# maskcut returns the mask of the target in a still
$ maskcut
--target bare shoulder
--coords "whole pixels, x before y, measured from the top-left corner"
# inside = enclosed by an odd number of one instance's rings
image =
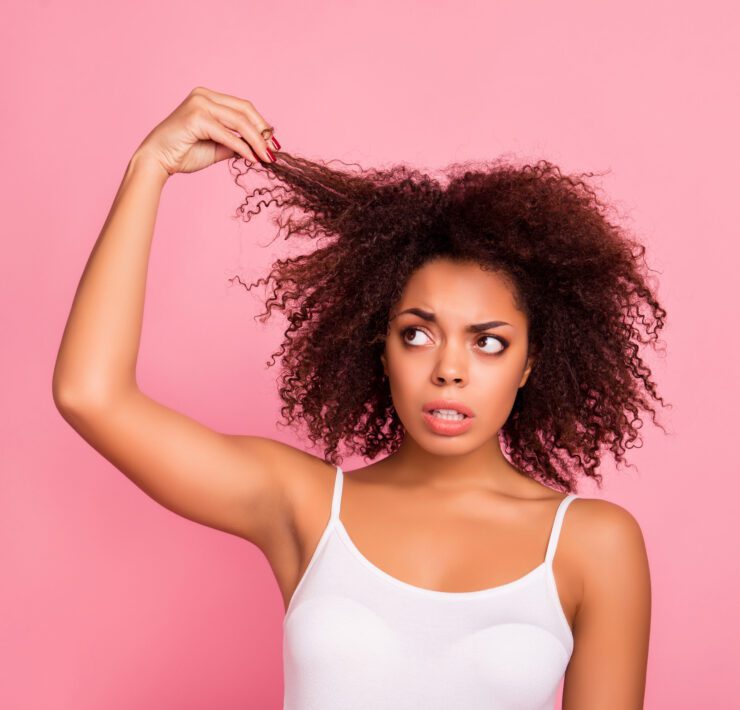
[[[646,563],[646,550],[644,538],[640,524],[631,512],[619,504],[605,500],[594,498],[580,497],[572,501],[568,511],[568,526],[571,530],[571,551],[580,559],[585,587],[589,579],[596,579],[602,576],[606,568],[612,568],[617,561],[623,565],[641,566]]]
[[[574,515],[576,510],[580,511],[576,514],[584,520],[591,520],[598,525],[614,526],[618,527],[623,526],[639,526],[637,521],[631,512],[619,504],[606,500],[579,496],[572,502],[570,509],[574,512],[569,515]]]
[[[298,482],[303,478],[313,479],[321,469],[325,470],[330,466],[321,458],[294,446],[272,438],[253,435],[234,435],[230,437],[250,455],[258,451],[262,458],[269,461],[272,469],[277,477],[286,482]]]
[[[273,565],[283,567],[292,565],[303,543],[303,519],[306,508],[313,509],[315,500],[321,500],[321,494],[316,495],[317,486],[329,479],[327,472],[334,469],[322,459],[298,448],[271,438],[252,435],[229,435],[229,439],[239,453],[240,463],[238,467],[242,472],[239,497],[244,503],[245,512],[240,518],[237,534],[260,547]]]
[[[624,507],[610,501],[594,498],[579,497],[572,502],[568,513],[572,528],[578,528],[579,543],[585,554],[590,558],[595,551],[604,554],[620,553],[630,555],[640,555],[644,549],[644,541],[641,527],[634,515]]]
[[[269,462],[269,468],[279,488],[289,517],[293,518],[297,510],[307,501],[312,499],[317,488],[326,487],[328,481],[334,482],[333,473],[336,469],[321,458],[291,445],[270,438],[251,435],[241,435],[233,437],[244,452],[245,457],[253,457],[256,453],[264,461]]]
[[[280,489],[287,529],[291,537],[291,543],[300,549],[306,545],[305,535],[328,516],[336,474],[336,467],[320,457],[285,443],[267,438],[252,436],[239,437],[243,442],[245,451],[253,451],[256,446],[264,451],[263,456],[270,458],[270,468],[274,474]]]
[[[651,584],[648,557],[641,525],[631,512],[618,504],[600,499],[578,498],[572,502],[568,512],[570,529],[569,551],[577,559],[581,581],[581,595],[574,621],[574,651],[566,675],[563,706],[598,707],[642,707],[651,621]],[[610,653],[602,653],[607,646]]]

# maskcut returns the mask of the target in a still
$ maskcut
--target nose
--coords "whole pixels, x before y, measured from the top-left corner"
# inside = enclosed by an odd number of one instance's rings
[[[435,383],[441,385],[449,383],[461,384],[466,381],[466,366],[463,360],[463,356],[454,352],[450,348],[446,348],[442,352],[434,371],[433,376]]]
[[[463,381],[463,377],[446,377],[442,375],[436,375],[435,378],[437,384],[443,385],[449,382],[453,382],[459,385]]]

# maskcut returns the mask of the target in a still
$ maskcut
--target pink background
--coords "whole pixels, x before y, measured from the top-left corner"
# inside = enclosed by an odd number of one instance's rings
[[[0,584],[0,708],[15,709],[280,708],[282,696],[281,647],[282,600],[265,557],[250,543],[178,517],[149,498],[80,438],[57,413],[51,398],[51,376],[61,334],[82,269],[110,207],[128,159],[146,133],[198,85],[250,99],[273,125],[284,148],[310,157],[360,162],[367,167],[401,161],[433,169],[451,162],[510,153],[529,160],[545,156],[567,170],[610,171],[599,183],[647,243],[649,264],[660,273],[659,297],[668,311],[667,358],[646,353],[662,392],[675,408],[659,412],[671,435],[645,424],[645,446],[630,455],[637,468],[618,471],[605,461],[606,489],[582,488],[581,495],[607,498],[629,509],[641,523],[650,555],[653,584],[653,621],[645,708],[660,709],[726,708],[738,694],[738,614],[736,413],[738,205],[738,12],[734,3],[616,2],[313,2],[309,3],[55,2],[44,0],[5,7],[0,47],[5,73],[2,107],[3,256],[0,262],[2,349]],[[292,430],[278,429],[277,368],[264,368],[283,331],[279,316],[264,327],[251,319],[263,309],[256,296],[226,282],[233,273],[251,281],[263,272],[282,247],[262,247],[275,233],[264,217],[246,225],[230,218],[242,198],[224,162],[199,173],[174,176],[163,193],[152,252],[138,372],[140,386],[150,396],[219,430],[273,437],[306,448]],[[361,459],[346,459],[345,469],[364,464]]]

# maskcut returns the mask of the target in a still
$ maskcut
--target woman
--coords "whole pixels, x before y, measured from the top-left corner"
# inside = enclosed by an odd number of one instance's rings
[[[189,519],[239,536],[260,547],[273,569],[285,603],[285,708],[552,708],[563,675],[565,710],[643,707],[651,601],[648,561],[641,529],[631,513],[614,503],[575,495],[579,475],[602,481],[597,469],[605,445],[620,463],[627,447],[639,439],[640,409],[654,413],[647,395],[663,403],[638,352],[639,344],[655,340],[666,316],[640,269],[644,248],[611,223],[591,187],[544,161],[518,168],[501,161],[482,168],[453,167],[447,185],[404,167],[353,174],[282,152],[272,127],[249,101],[199,87],[146,137],[133,156],[79,285],[58,354],[53,383],[54,400],[62,415],[89,443],[156,501]],[[306,256],[277,261],[265,282],[274,284],[265,316],[278,306],[290,320],[283,344],[282,411],[289,422],[306,421],[312,441],[326,443],[324,459],[264,437],[220,434],[148,398],[137,386],[135,372],[150,247],[161,190],[171,174],[193,172],[234,156],[281,184],[249,194],[303,211],[279,223],[291,234],[331,239]],[[367,460],[388,454],[372,465],[344,472],[336,448],[340,441]]]

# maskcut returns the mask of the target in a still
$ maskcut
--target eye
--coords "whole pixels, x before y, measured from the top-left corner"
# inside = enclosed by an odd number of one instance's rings
[[[501,338],[491,335],[484,335],[477,338],[477,342],[479,343],[486,340],[494,341],[497,345],[497,349],[491,350],[482,349],[485,354],[498,354],[504,351],[508,344]],[[423,344],[421,343],[415,343],[408,339],[406,335],[411,334],[420,333],[427,337],[424,331],[416,327],[407,327],[401,331],[401,338],[405,344],[413,346]]]
[[[405,344],[416,345],[419,343],[411,343],[406,337],[408,333],[413,333],[413,332],[425,334],[423,333],[425,332],[418,328],[412,327],[408,327],[401,332],[401,336]]]
[[[479,338],[477,342],[483,341],[487,339],[494,341],[498,345],[498,349],[493,351],[483,351],[488,353],[493,354],[502,352],[506,347],[506,343],[501,339],[495,336],[489,335],[484,335]]]

